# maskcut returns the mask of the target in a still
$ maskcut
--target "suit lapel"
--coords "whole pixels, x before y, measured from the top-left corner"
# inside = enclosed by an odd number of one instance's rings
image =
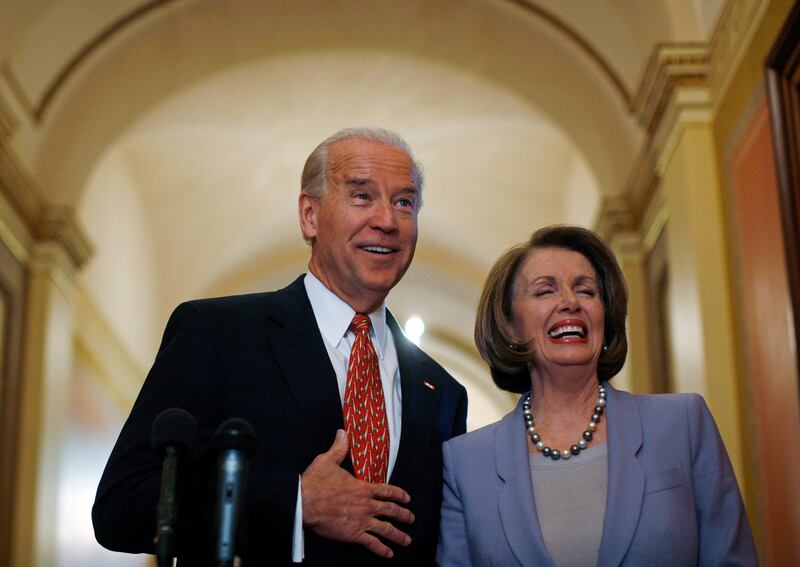
[[[266,325],[269,343],[285,380],[312,433],[315,445],[313,454],[319,454],[328,450],[333,440],[333,433],[337,429],[344,429],[343,417],[336,377],[311,308],[301,276],[287,287],[275,293],[272,307],[269,314],[272,323]]]
[[[606,511],[598,565],[620,565],[631,543],[638,521],[644,494],[645,476],[636,456],[642,445],[641,418],[638,407],[633,397],[628,394],[616,390],[609,385],[608,390],[607,422],[608,432],[608,487]]]
[[[503,483],[498,493],[498,507],[503,529],[511,549],[520,564],[555,567],[546,550],[538,520],[530,475],[529,456],[520,400],[515,410],[502,419],[497,430],[495,442],[495,460],[497,473]]]
[[[396,461],[389,481],[393,484],[406,487],[410,486],[419,471],[427,463],[438,400],[441,390],[436,383],[436,377],[423,375],[424,366],[420,363],[416,347],[406,339],[393,316],[387,311],[387,323],[391,330],[397,353],[401,383],[402,409],[400,444]],[[434,389],[425,386],[424,381],[428,382]]]

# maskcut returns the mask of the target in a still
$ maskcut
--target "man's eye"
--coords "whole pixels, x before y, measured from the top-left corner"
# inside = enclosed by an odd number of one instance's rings
[[[415,204],[415,203],[412,199],[406,198],[402,198],[397,201],[397,203],[400,207],[407,208],[413,208]]]
[[[360,200],[369,200],[369,195],[366,193],[356,193],[354,196],[355,199]]]

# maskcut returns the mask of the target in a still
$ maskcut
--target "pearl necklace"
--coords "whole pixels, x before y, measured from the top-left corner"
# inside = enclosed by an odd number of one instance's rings
[[[595,431],[606,406],[606,386],[602,383],[598,386],[599,396],[588,426],[587,430],[584,431],[580,440],[569,448],[562,451],[556,449],[552,449],[544,444],[539,435],[535,426],[533,413],[531,409],[531,393],[526,394],[523,403],[523,416],[526,428],[531,440],[538,451],[542,453],[545,457],[549,457],[554,460],[567,459],[574,455],[578,455],[582,450],[586,449],[588,442],[592,440]]]

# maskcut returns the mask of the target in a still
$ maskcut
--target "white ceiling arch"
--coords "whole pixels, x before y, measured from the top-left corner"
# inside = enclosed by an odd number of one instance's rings
[[[234,0],[223,2],[204,0],[177,0],[166,3],[98,46],[53,99],[41,125],[17,140],[20,153],[27,158],[46,192],[56,203],[76,203],[95,160],[129,124],[164,98],[194,82],[247,61],[284,53],[341,49],[393,51],[435,60],[480,74],[516,92],[566,132],[587,159],[604,194],[619,193],[642,138],[634,119],[601,69],[563,33],[508,0],[372,2],[349,0],[334,3],[315,0],[274,1]],[[16,73],[32,101],[45,92],[50,81],[20,68]],[[47,53],[51,76],[64,70],[53,62],[60,52],[41,48],[36,53]],[[45,57],[15,55],[10,61],[34,67]],[[18,45],[29,46],[35,43],[29,38]]]

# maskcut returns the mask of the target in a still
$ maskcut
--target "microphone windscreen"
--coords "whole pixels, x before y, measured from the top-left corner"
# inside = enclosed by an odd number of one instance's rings
[[[235,450],[240,451],[247,455],[251,455],[256,446],[255,432],[250,423],[243,419],[239,418],[230,418],[219,426],[215,434],[214,441],[214,446],[217,451]]]
[[[158,452],[171,445],[186,449],[193,445],[197,436],[198,428],[195,418],[187,411],[179,408],[171,408],[163,411],[155,418],[151,430],[151,447]]]

